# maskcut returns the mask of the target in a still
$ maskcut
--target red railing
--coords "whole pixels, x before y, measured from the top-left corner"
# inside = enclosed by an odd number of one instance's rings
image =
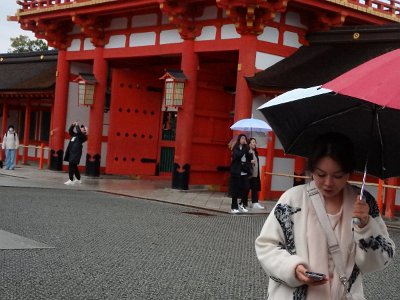
[[[27,10],[31,9],[49,7],[60,4],[65,4],[77,2],[81,2],[90,1],[88,0],[18,0],[15,2],[21,6],[23,10]]]
[[[356,4],[364,7],[368,7],[380,12],[397,15],[399,18],[400,16],[400,1],[398,0],[347,0],[347,2]]]
[[[400,18],[400,0],[344,0],[343,3],[344,5],[347,1],[349,3],[358,5],[362,7],[372,8],[374,11],[381,12],[387,14],[395,15]],[[77,2],[85,2],[91,0],[16,0],[17,4],[19,4],[23,10],[28,10],[32,9],[50,7],[55,5],[72,3]]]

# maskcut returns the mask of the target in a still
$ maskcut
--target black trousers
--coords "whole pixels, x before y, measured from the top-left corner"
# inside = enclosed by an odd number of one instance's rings
[[[248,205],[248,200],[249,182],[249,178],[247,175],[243,175],[239,177],[232,176],[231,179],[231,188],[232,198],[231,209],[238,209],[238,198],[242,199],[241,200],[241,204],[245,207],[249,206]]]
[[[251,177],[249,181],[250,184],[249,185],[251,193],[252,203],[258,203],[259,197],[259,187],[258,178],[256,177]]]
[[[81,177],[80,174],[78,167],[78,164],[73,163],[69,163],[69,178],[72,182],[75,174],[76,179],[79,180],[80,180]]]

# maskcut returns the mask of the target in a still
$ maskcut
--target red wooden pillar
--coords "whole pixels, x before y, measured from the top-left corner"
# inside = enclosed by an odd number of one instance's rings
[[[378,179],[378,187],[377,198],[377,202],[380,214],[383,214],[383,202],[382,198],[383,188],[383,181],[382,179]]]
[[[25,118],[24,123],[25,121],[24,128],[24,135],[23,142],[24,146],[23,151],[23,160],[22,158],[23,164],[26,164],[27,162],[28,152],[29,138],[30,128],[30,124],[31,108],[30,103],[28,103],[25,109]]]
[[[395,203],[396,193],[396,189],[394,188],[386,188],[385,197],[385,207],[386,205],[385,212],[385,217],[387,217],[389,219],[393,219],[394,217]],[[389,178],[388,181],[388,185],[392,185],[396,186],[398,182],[397,178]]]
[[[273,132],[269,132],[269,140],[267,146],[267,151],[266,166],[265,171],[272,174],[273,168],[274,153],[275,147],[275,135]],[[270,174],[265,174],[265,186],[263,187],[265,190],[265,199],[267,200],[271,200],[272,196],[271,190],[272,180],[272,175]]]
[[[66,59],[66,50],[60,49],[58,52],[58,57],[56,79],[55,93],[53,122],[50,139],[50,143],[49,168],[52,170],[62,170],[64,149],[65,130],[66,122],[68,98],[68,90],[70,67],[70,63]]]
[[[245,77],[249,76],[253,76],[256,70],[255,66],[255,62],[256,50],[257,39],[256,35],[250,34],[243,34],[240,39],[239,54],[237,76],[236,90],[235,103],[235,111],[234,120],[235,122],[241,119],[251,117],[252,109],[252,94],[247,84]]]
[[[108,70],[107,61],[103,58],[104,47],[96,47],[94,55],[93,73],[97,81],[95,92],[94,104],[91,106],[89,120],[86,165],[85,175],[96,177],[100,175],[101,149],[103,130],[104,109]]]
[[[182,53],[181,68],[187,79],[185,86],[183,107],[179,108],[176,133],[176,136],[174,164],[172,176],[172,188],[176,189],[187,190],[189,186],[189,182],[191,162],[192,135],[195,111],[195,105],[197,84],[198,56],[194,51],[194,40],[190,39],[186,39],[183,43]]]

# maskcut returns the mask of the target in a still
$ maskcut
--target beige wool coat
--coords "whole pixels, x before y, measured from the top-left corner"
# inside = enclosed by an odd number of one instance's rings
[[[295,267],[301,263],[312,271],[318,271],[322,270],[336,274],[332,269],[332,259],[329,254],[325,234],[319,224],[317,219],[310,221],[313,209],[311,201],[308,196],[306,185],[300,185],[290,189],[283,194],[267,219],[255,243],[256,253],[261,265],[269,277],[268,292],[268,299],[279,300],[285,299],[308,300],[318,300],[314,298],[329,300],[338,300],[328,285],[317,290],[310,290],[316,288],[304,285],[295,278]],[[372,196],[367,197],[367,201],[370,207],[370,218],[368,224],[362,229],[352,224],[352,208],[359,189],[350,185],[346,185],[344,194],[343,214],[341,218],[344,239],[339,241],[341,249],[349,249],[349,251],[342,251],[345,263],[345,267],[350,283],[350,291],[354,299],[365,299],[362,284],[362,278],[363,274],[385,268],[393,258],[395,249],[395,244],[389,237],[386,226],[381,217],[376,203]],[[312,249],[321,249],[320,255],[314,255],[310,257]],[[309,245],[310,241],[316,245]],[[331,284],[331,279],[327,284]],[[354,235],[352,230],[354,226]]]

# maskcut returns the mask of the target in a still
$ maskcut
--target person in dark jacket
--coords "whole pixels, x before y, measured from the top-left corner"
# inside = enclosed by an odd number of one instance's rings
[[[232,198],[231,209],[231,213],[247,212],[249,183],[249,177],[251,173],[251,159],[252,157],[249,152],[249,147],[247,143],[247,136],[241,133],[238,137],[236,142],[232,149],[232,159],[230,169],[231,180],[230,181],[230,187]],[[238,198],[241,198],[241,202],[242,203],[238,204]]]
[[[250,150],[248,151],[251,153],[252,157],[251,162],[253,167],[252,168],[252,172],[250,177],[249,178],[249,188],[251,192],[252,204],[253,208],[256,209],[263,209],[265,208],[258,203],[259,197],[259,192],[261,189],[260,173],[259,164],[259,157],[257,149],[257,143],[255,138],[250,138],[249,141]]]
[[[79,171],[78,166],[80,162],[82,154],[83,143],[87,140],[87,130],[84,125],[80,125],[76,122],[70,125],[69,132],[71,138],[68,145],[65,153],[64,160],[69,162],[69,180],[64,184],[69,185],[77,183],[81,183],[81,176]],[[73,179],[75,174],[76,180]]]

